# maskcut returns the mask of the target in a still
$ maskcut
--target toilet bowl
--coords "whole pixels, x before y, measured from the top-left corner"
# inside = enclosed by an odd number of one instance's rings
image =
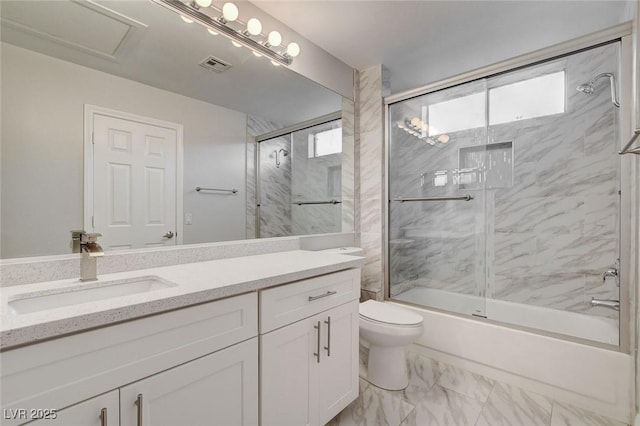
[[[408,386],[408,376],[405,353],[405,347],[415,341],[422,334],[423,326],[423,320],[422,316],[408,309],[372,300],[368,300],[359,305],[360,318],[359,322],[360,338],[369,344],[367,375],[367,381],[378,387],[389,390],[402,390]]]

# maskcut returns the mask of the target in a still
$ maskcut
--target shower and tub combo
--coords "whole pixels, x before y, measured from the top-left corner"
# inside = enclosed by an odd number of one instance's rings
[[[618,93],[621,41],[613,42],[455,85],[388,100],[388,176],[387,293],[390,300],[448,312],[484,318],[533,331],[619,348],[620,342],[620,263],[625,223],[621,218],[622,188],[620,145],[620,101]]]

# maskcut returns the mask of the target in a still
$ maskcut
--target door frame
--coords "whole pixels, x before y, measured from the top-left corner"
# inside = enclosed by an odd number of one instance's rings
[[[122,119],[174,130],[176,134],[176,207],[176,222],[175,226],[176,238],[176,245],[183,245],[183,239],[183,145],[183,134],[184,126],[180,124],[98,106],[84,103],[84,164],[83,187],[84,192],[83,215],[83,229],[93,229],[92,218],[94,214],[94,154],[93,137],[94,129],[93,125],[95,116],[100,115],[118,119]]]

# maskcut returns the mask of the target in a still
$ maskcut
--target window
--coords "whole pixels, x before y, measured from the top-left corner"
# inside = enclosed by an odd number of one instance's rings
[[[309,134],[309,158],[318,157],[336,153],[342,153],[342,128],[338,127],[331,129]]]
[[[561,113],[565,112],[565,71],[558,72],[490,89],[489,94],[489,125],[495,125],[509,122]]]
[[[438,135],[463,130],[477,128],[485,126],[485,92],[479,92],[467,96],[459,97],[454,99],[433,104],[428,106],[429,136]]]

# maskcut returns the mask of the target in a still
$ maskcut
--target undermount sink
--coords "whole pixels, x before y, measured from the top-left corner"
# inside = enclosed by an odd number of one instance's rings
[[[97,282],[41,292],[18,294],[8,301],[9,311],[14,314],[25,314],[63,307],[135,294],[145,293],[177,286],[178,285],[156,276],[144,276],[127,279]]]

